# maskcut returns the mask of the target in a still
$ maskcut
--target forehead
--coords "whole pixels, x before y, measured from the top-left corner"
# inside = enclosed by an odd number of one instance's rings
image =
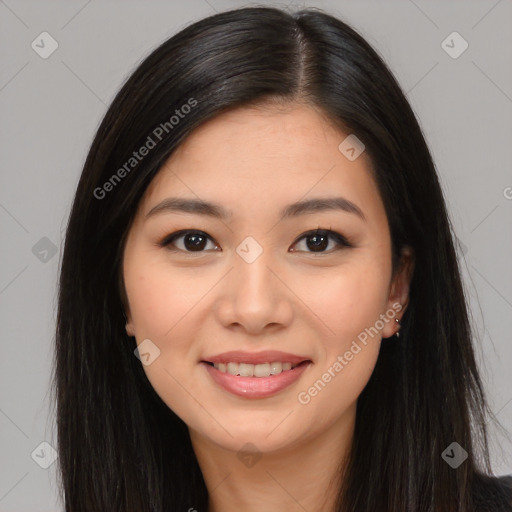
[[[232,109],[206,122],[195,130],[180,146],[171,159],[177,159],[207,152],[213,157],[240,159],[245,160],[244,155],[251,158],[268,159],[293,159],[301,155],[308,156],[335,144],[334,150],[338,146],[337,142],[344,134],[333,126],[332,122],[316,107],[302,104],[278,105],[262,105]]]
[[[270,207],[277,203],[291,203],[309,194],[314,196],[340,194],[347,196],[354,202],[367,203],[381,200],[371,174],[371,160],[364,152],[352,162],[340,151],[339,146],[349,134],[341,131],[318,109],[308,105],[293,104],[285,106],[266,105],[236,108],[221,114],[197,127],[173,153],[149,186],[144,201],[147,211],[150,204],[163,199],[169,194],[214,199],[217,203],[239,201],[243,207],[266,204]]]

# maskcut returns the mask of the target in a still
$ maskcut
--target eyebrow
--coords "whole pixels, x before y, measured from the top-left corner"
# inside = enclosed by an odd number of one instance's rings
[[[199,199],[193,199],[169,197],[164,200],[152,208],[144,217],[147,219],[157,214],[170,212],[198,214],[220,219],[227,220],[232,217],[232,213],[227,210],[222,206]],[[342,197],[327,197],[325,198],[315,198],[296,202],[286,206],[280,213],[280,220],[301,215],[325,211],[336,210],[340,210],[354,214],[366,222],[364,212],[354,203],[349,200]]]

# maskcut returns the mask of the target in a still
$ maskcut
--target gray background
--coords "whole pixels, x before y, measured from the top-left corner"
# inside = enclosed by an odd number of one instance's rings
[[[137,63],[161,42],[191,22],[218,11],[255,4],[226,0],[150,1],[0,1],[0,160],[1,164],[0,215],[2,242],[0,271],[1,343],[0,399],[0,512],[62,511],[56,492],[56,462],[44,470],[36,461],[51,462],[51,448],[56,438],[48,395],[56,310],[56,287],[63,237],[72,198],[92,136],[118,88]],[[382,55],[396,75],[420,121],[438,169],[460,245],[460,256],[477,336],[477,352],[491,407],[506,430],[512,432],[512,262],[512,0],[488,1],[353,1],[287,3],[291,6],[317,6],[337,15],[358,30]],[[494,472],[498,474],[512,474],[512,444],[505,436],[492,429]],[[45,30],[58,42],[58,49],[45,60],[30,45]],[[441,44],[455,30],[469,43],[468,49],[457,58],[450,57]],[[287,2],[258,2],[262,5],[284,6]],[[461,42],[447,43],[458,50]]]

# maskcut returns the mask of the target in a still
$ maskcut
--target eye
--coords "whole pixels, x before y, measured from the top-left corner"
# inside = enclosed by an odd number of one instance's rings
[[[210,236],[201,231],[193,230],[182,230],[168,235],[163,241],[158,244],[162,247],[166,247],[170,250],[174,251],[193,252],[203,252],[208,240],[212,240]],[[180,247],[171,247],[176,241],[182,239],[184,240]],[[214,245],[214,249],[218,247],[215,243]]]
[[[294,245],[304,239],[308,240],[306,244],[307,249],[314,253],[329,253],[340,249],[343,247],[352,247],[352,246],[345,237],[338,233],[329,229],[325,229],[317,228],[319,229],[310,231],[301,236]],[[325,250],[329,245],[329,240],[334,240],[334,248],[327,251]],[[295,253],[297,249],[290,249]]]
[[[307,240],[306,245],[306,250],[302,249],[291,249],[292,252],[296,252],[301,251],[317,253],[330,253],[335,251],[344,247],[353,247],[345,237],[338,233],[329,229],[324,229],[318,228],[318,229],[307,232],[300,237],[293,245],[295,246],[304,239]],[[162,247],[166,247],[172,251],[180,251],[188,253],[195,252],[203,252],[209,249],[206,247],[209,240],[212,241],[213,250],[220,250],[219,246],[215,243],[213,243],[213,239],[203,231],[195,230],[181,230],[165,237],[159,244]],[[330,246],[330,241],[334,241],[334,248],[326,249]],[[179,244],[175,242],[182,240]]]

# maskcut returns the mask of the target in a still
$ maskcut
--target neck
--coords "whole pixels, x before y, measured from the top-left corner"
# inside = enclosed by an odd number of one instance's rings
[[[225,449],[197,432],[189,428],[191,441],[207,487],[209,496],[209,505],[208,512],[259,512],[263,509],[267,512],[280,512],[284,509],[288,512],[319,512],[334,511],[339,488],[339,472],[343,470],[348,450],[352,442],[355,419],[355,404],[338,422],[323,429],[317,434],[306,439],[302,438],[275,451],[259,453],[242,458],[240,453]]]

